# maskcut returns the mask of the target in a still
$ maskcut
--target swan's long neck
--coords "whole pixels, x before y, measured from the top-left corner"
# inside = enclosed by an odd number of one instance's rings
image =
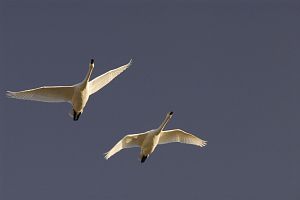
[[[83,81],[83,85],[85,85],[86,86],[89,81],[90,78],[93,70],[93,68],[92,64],[90,64],[88,73],[86,75],[85,79]]]
[[[169,112],[161,124],[158,128],[157,130],[157,134],[159,134],[164,128],[171,118],[172,116],[172,111],[170,114]]]

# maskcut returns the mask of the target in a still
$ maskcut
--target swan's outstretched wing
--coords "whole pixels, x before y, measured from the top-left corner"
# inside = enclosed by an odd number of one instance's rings
[[[159,143],[157,144],[164,144],[168,143],[177,142],[188,144],[196,145],[202,147],[204,147],[205,146],[207,141],[205,141],[191,134],[179,129],[173,129],[175,130],[170,130],[164,131],[160,134]]]
[[[72,98],[74,89],[73,86],[43,86],[45,87],[41,87],[33,89],[32,89],[16,92],[7,91],[7,93],[6,93],[8,97],[13,98],[25,100],[39,101],[46,102],[70,102]]]
[[[126,148],[137,147],[141,146],[144,139],[146,135],[147,134],[144,133],[140,134],[133,134],[127,135],[120,140],[112,149],[105,153],[105,159],[108,159],[115,154],[121,150]]]
[[[97,77],[91,81],[89,83],[89,87],[90,95],[94,94],[96,92],[102,88],[110,82],[115,78],[129,67],[132,63],[132,58],[129,63],[120,67],[117,68],[109,71]]]

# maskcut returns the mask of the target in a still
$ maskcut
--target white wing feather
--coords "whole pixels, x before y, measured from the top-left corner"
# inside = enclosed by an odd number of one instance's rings
[[[126,148],[139,147],[141,146],[146,134],[144,133],[140,134],[132,134],[124,136],[112,149],[105,153],[105,159],[108,159],[115,154],[121,150]]]
[[[102,88],[110,82],[115,78],[129,67],[132,63],[132,58],[129,63],[120,67],[117,68],[109,71],[97,77],[91,81],[89,83],[89,87],[90,95],[94,94],[96,92]]]
[[[202,147],[203,147],[206,145],[207,141],[205,141],[191,134],[179,129],[173,129],[175,130],[171,130],[163,131],[164,132],[160,133],[160,136],[158,144],[165,144],[174,142],[178,142],[188,144],[196,145]]]
[[[71,86],[43,86],[45,87],[41,87],[33,89],[32,89],[16,92],[7,91],[6,95],[11,98],[21,99],[24,100],[28,100],[46,102],[70,102],[72,98],[74,90],[75,89]]]

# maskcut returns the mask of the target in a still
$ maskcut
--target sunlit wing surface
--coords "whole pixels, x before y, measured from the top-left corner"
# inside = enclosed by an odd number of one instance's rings
[[[108,159],[115,154],[121,150],[126,148],[139,147],[140,147],[145,138],[146,134],[142,133],[140,134],[133,134],[127,135],[120,140],[113,148],[106,153],[105,154],[105,159]]]
[[[124,71],[132,64],[132,58],[129,63],[120,67],[117,68],[109,71],[101,75],[89,82],[89,87],[90,95],[94,94],[96,92],[102,88],[110,82]]]
[[[72,98],[74,90],[75,89],[71,86],[43,86],[45,87],[40,87],[38,88],[32,89],[16,92],[7,91],[7,96],[11,98],[19,99],[24,100],[28,100],[46,102],[70,102]]]
[[[175,129],[173,130],[167,130],[162,132],[159,139],[159,143],[157,144],[164,144],[176,142],[195,145],[202,147],[203,147],[206,145],[207,141],[205,141],[191,134],[179,129]]]

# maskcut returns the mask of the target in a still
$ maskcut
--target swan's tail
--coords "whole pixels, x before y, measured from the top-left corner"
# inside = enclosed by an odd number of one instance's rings
[[[68,114],[72,119],[73,117],[73,110],[71,110]]]

